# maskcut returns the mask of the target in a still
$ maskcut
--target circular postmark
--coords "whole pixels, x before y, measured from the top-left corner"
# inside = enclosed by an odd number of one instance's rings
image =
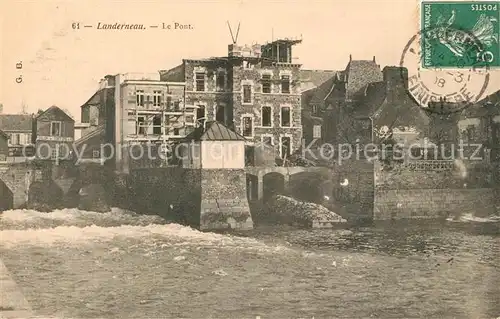
[[[464,30],[440,27],[422,30],[411,38],[405,47],[400,60],[401,72],[407,92],[419,106],[433,113],[444,114],[457,113],[480,100],[488,85],[489,81],[489,67],[483,50],[482,43],[474,37],[474,35]]]

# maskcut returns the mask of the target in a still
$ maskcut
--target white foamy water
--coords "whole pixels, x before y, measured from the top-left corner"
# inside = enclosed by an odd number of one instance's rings
[[[75,209],[64,209],[46,213],[30,210],[14,210],[3,212],[0,216],[0,236],[1,240],[0,247],[11,248],[21,245],[42,246],[62,245],[67,246],[77,246],[99,242],[108,242],[118,239],[149,239],[156,238],[167,242],[172,246],[194,245],[203,246],[215,246],[222,247],[227,246],[254,249],[265,251],[271,250],[276,251],[287,250],[285,246],[269,246],[255,239],[199,231],[190,227],[172,223],[167,224],[165,220],[158,216],[152,215],[142,215],[115,208],[111,212],[105,213],[82,211]]]
[[[485,223],[500,222],[500,216],[479,217],[475,216],[471,213],[467,213],[462,215],[458,217],[450,217],[446,220],[448,221],[455,222],[472,222]]]

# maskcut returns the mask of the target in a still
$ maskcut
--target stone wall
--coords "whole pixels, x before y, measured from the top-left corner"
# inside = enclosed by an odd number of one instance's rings
[[[253,228],[253,223],[248,202],[246,188],[246,175],[244,169],[211,169],[201,171],[201,204],[200,229],[207,229],[232,228],[245,229],[249,229]]]
[[[366,160],[353,160],[343,162],[335,166],[336,178],[334,192],[335,201],[342,206],[342,211],[334,211],[350,221],[363,220],[368,220],[372,218],[373,214],[374,192],[374,164]]]
[[[199,225],[199,212],[201,176],[199,170],[193,170],[177,168],[149,168],[131,170],[130,175],[126,181],[127,185],[128,201],[121,203],[121,207],[134,210],[138,213],[152,214],[156,214],[170,220],[194,226]]]
[[[385,171],[380,164],[376,162],[375,169],[375,186],[374,219],[426,218],[444,218],[451,214],[457,214],[472,213],[476,215],[489,215],[495,213],[495,191],[492,183],[491,170],[487,167],[468,167],[465,174],[455,167],[449,168],[440,168],[424,170],[416,170],[402,164],[389,171]]]
[[[133,169],[127,180],[127,191],[129,200],[121,203],[122,207],[133,210],[139,213],[156,214],[173,221],[204,229],[220,229],[231,228],[248,229],[253,227],[246,191],[245,170],[217,169],[204,170],[198,169],[166,168]]]
[[[487,216],[495,213],[495,208],[493,204],[495,200],[494,190],[490,188],[466,189],[431,189],[405,189],[377,190],[374,213],[374,219],[397,219],[420,218],[445,218],[450,215],[470,213],[476,215],[480,214]]]

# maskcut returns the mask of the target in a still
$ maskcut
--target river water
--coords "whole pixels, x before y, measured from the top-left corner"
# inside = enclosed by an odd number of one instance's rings
[[[0,248],[1,258],[12,274],[37,316],[63,318],[354,318],[496,318],[500,316],[500,223],[492,219],[481,219],[465,216],[458,221],[387,222],[360,228],[329,230],[302,230],[285,227],[264,227],[248,232],[225,234],[201,232],[175,224],[168,224],[156,216],[139,215],[116,209],[104,214],[69,209],[47,213],[20,210],[3,212],[0,216]]]

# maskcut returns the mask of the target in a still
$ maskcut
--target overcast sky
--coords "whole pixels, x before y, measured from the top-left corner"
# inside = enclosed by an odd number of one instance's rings
[[[24,103],[29,113],[55,104],[68,110],[79,121],[79,107],[95,92],[99,79],[108,74],[131,72],[154,72],[176,66],[185,58],[219,56],[227,54],[227,45],[232,42],[226,21],[231,21],[234,31],[240,21],[239,44],[263,43],[277,37],[303,37],[303,43],[296,46],[294,53],[305,69],[323,69],[340,70],[345,68],[351,53],[354,59],[376,59],[381,66],[398,64],[404,47],[417,30],[419,17],[416,0],[368,1],[354,0],[252,1],[170,1],[166,0],[148,1],[58,1],[36,0],[30,1],[2,0],[0,41],[1,45],[0,84],[0,101],[4,106],[4,113],[18,113]],[[194,30],[174,30],[150,29],[141,31],[125,30],[96,30],[97,22],[106,23],[141,23],[148,26],[175,22],[194,25]],[[495,82],[491,83],[488,92],[500,87],[497,71]],[[18,71],[15,67],[17,61],[23,61],[23,69]],[[80,30],[72,30],[72,23],[80,22]],[[14,83],[19,74],[24,78],[21,84]],[[94,25],[86,30],[82,25]]]

